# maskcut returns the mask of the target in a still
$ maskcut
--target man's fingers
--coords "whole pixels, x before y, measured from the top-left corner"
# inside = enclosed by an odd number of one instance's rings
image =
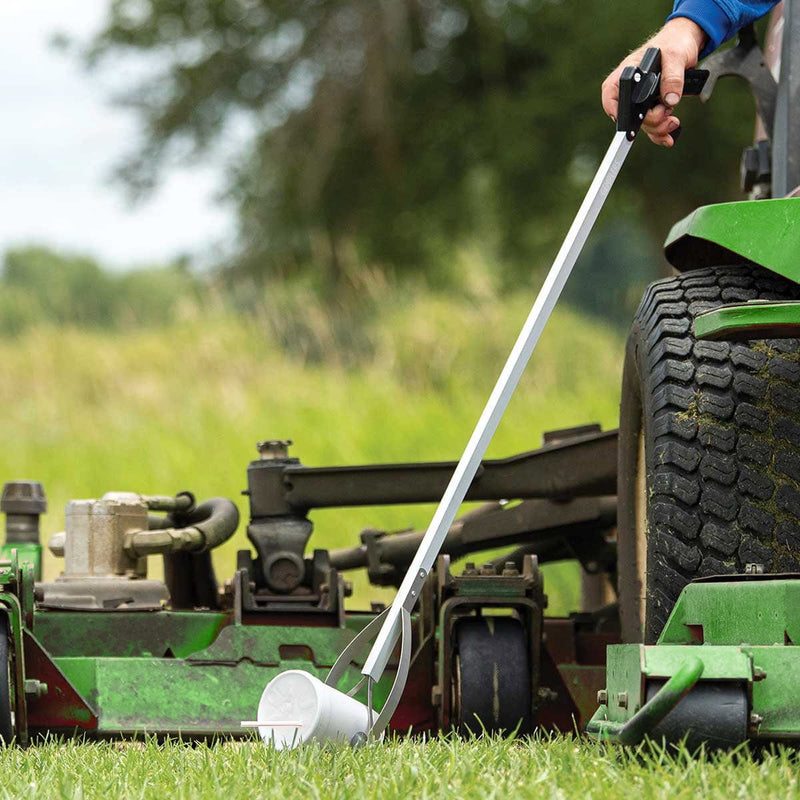
[[[618,69],[609,75],[602,85],[601,97],[603,109],[607,115],[616,121],[618,114],[619,86],[619,76],[622,71]]]
[[[649,111],[644,119],[643,124],[646,127],[654,127],[659,125],[671,115],[672,111],[663,105],[659,104]]]
[[[674,144],[674,140],[670,134],[660,135],[652,134],[648,132],[647,134],[649,138],[653,143],[664,147],[671,148]]]
[[[684,87],[684,73],[687,66],[686,56],[665,49],[662,56],[661,98],[667,106],[674,107],[681,99]]]
[[[680,120],[676,117],[670,115],[660,119],[656,124],[646,124],[642,126],[651,139],[653,136],[662,137],[673,132],[680,127]]]

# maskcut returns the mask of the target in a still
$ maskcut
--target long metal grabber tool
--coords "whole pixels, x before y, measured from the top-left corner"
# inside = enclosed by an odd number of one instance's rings
[[[410,657],[411,613],[453,521],[557,301],[617,177],[648,111],[659,103],[661,60],[658,49],[649,49],[638,67],[627,67],[621,75],[617,131],[513,348],[391,606],[350,643],[332,669],[326,682],[329,691],[351,702],[355,687],[347,696],[334,688],[360,646],[370,639],[379,620],[381,624],[363,667],[360,685],[367,684],[369,707],[365,710],[360,731],[349,728],[344,721],[350,708],[342,707],[342,729],[337,732],[329,725],[320,733],[327,738],[363,739],[365,735],[380,736],[399,702],[408,672]],[[378,717],[374,720],[371,706],[372,684],[380,679],[399,638],[402,638],[400,659],[394,684]],[[699,94],[707,75],[704,71],[693,70],[686,75],[686,93]],[[291,743],[315,737],[313,731],[308,730],[295,738]],[[331,695],[326,698],[327,708],[333,712],[337,699]],[[266,696],[282,676],[278,676],[265,690]],[[297,698],[297,702],[309,702],[310,695]]]

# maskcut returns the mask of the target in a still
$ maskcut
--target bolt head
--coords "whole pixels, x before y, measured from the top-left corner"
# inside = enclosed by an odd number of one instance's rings
[[[257,448],[262,460],[278,460],[288,458],[288,448],[293,444],[292,440],[271,439],[257,442]]]
[[[608,693],[606,689],[602,689],[597,692],[597,701],[598,705],[607,705],[608,699]]]

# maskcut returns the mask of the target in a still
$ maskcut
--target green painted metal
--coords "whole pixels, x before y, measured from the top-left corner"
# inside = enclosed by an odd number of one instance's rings
[[[800,650],[795,644],[800,638],[800,580],[789,578],[740,579],[736,580],[694,582],[684,589],[656,645],[646,646],[637,644],[610,646],[607,655],[606,701],[596,712],[586,731],[595,737],[623,743],[627,740],[621,733],[641,709],[647,681],[689,674],[688,664],[702,663],[702,681],[746,683],[752,700],[751,719],[760,720],[752,732],[754,738],[766,740],[800,739]]]
[[[12,553],[16,550],[17,558],[19,563],[28,563],[31,565],[36,581],[40,581],[42,574],[42,548],[40,544],[36,543],[26,543],[22,543],[4,544],[0,546],[0,560],[12,560]]]
[[[73,685],[98,713],[98,734],[126,734],[151,732],[192,735],[238,735],[249,734],[240,727],[240,721],[252,719],[265,686],[275,676],[286,669],[302,669],[324,679],[328,670],[303,659],[287,659],[270,666],[253,662],[243,653],[236,663],[193,662],[181,659],[107,657],[101,658],[66,657],[54,661]],[[374,699],[378,708],[386,700],[393,678],[393,671],[388,671],[374,691]],[[359,666],[353,665],[345,676],[350,685],[355,685],[360,675]],[[358,697],[366,703],[365,690]]]
[[[624,723],[609,721],[602,706],[587,727],[588,732],[593,733],[600,739],[630,746],[638,744],[667,716],[697,683],[704,671],[704,661],[694,656],[684,657],[678,668],[659,691]]]
[[[762,719],[758,727],[758,737],[766,739],[783,739],[800,737],[800,651],[794,646],[749,647],[743,646],[742,651],[748,654],[752,660],[754,671],[754,679],[751,684],[752,698],[752,711]]]
[[[371,618],[369,614],[348,615],[346,627],[263,626],[234,624],[230,616],[214,612],[125,612],[101,613],[41,611],[35,614],[35,634],[73,687],[98,714],[98,734],[124,734],[152,732],[194,735],[251,735],[240,728],[240,721],[252,718],[266,683],[285,669],[303,669],[323,679],[341,651]],[[392,667],[374,690],[374,700],[378,708],[385,701],[393,678]],[[360,676],[358,664],[353,664],[344,679],[354,686]],[[163,657],[168,647],[172,657]],[[365,689],[359,698],[366,701]]]
[[[709,340],[795,337],[800,335],[800,302],[770,302],[758,301],[742,304],[721,306],[696,316],[694,324],[694,333],[696,338]]]
[[[37,610],[34,616],[34,629],[36,636],[49,653],[58,657],[81,656],[88,657],[115,656],[138,657],[152,656],[161,657],[170,654],[179,659],[208,647],[216,638],[221,630],[230,620],[230,615],[218,612],[188,611],[122,611],[92,613],[67,611]]]
[[[675,225],[668,236],[665,245],[667,259],[680,270],[731,262],[731,254],[760,265],[795,282],[800,281],[800,198],[734,202],[701,207]]]
[[[352,639],[372,618],[368,615],[348,615],[345,628],[285,626],[249,626],[233,625],[223,628],[216,639],[206,647],[187,656],[187,660],[195,664],[206,663],[231,664],[239,662],[244,657],[253,663],[268,666],[279,666],[287,657],[301,660],[313,666],[327,670],[334,664],[342,650]]]
[[[738,645],[744,642],[753,645],[782,645],[787,641],[800,643],[800,580],[788,578],[782,579],[764,579],[694,582],[685,587],[658,640],[658,644],[689,644]]]
[[[716,645],[693,646],[689,651],[686,646],[660,645],[642,646],[639,654],[643,677],[653,679],[668,678],[677,673],[688,657],[697,657],[703,661],[703,680],[727,680],[750,681],[753,676],[751,658],[740,646]]]

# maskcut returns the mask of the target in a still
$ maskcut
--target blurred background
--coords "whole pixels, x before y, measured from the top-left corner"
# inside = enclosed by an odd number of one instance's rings
[[[41,479],[51,500],[45,533],[62,529],[65,500],[119,490],[239,497],[258,438],[293,438],[293,453],[309,465],[457,458],[614,129],[599,105],[599,83],[623,56],[660,25],[672,5],[665,0],[39,0],[0,5],[0,79],[3,114],[0,201],[0,462],[2,479]],[[753,134],[752,102],[744,89],[722,83],[708,107],[690,99],[680,105],[685,133],[676,151],[637,145],[489,453],[496,457],[535,448],[545,430],[596,421],[614,428],[624,335],[645,284],[667,272],[659,247],[671,224],[700,204],[739,197],[738,156]],[[361,528],[425,526],[431,508],[332,510],[313,514],[317,547],[353,544]],[[547,583],[555,611],[575,603],[575,581],[568,569],[553,567]],[[246,545],[243,529],[215,558],[220,578],[232,574],[235,550]],[[357,601],[380,595],[357,582]]]

